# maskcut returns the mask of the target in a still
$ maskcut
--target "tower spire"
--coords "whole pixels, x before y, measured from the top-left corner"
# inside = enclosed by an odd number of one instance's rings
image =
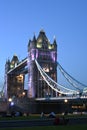
[[[33,42],[36,42],[36,38],[35,33],[34,31]]]

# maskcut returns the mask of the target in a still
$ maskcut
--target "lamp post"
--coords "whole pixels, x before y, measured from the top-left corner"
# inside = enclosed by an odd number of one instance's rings
[[[64,107],[65,105],[65,111],[64,115],[67,115],[68,111],[68,99],[64,99],[64,105],[65,103]]]

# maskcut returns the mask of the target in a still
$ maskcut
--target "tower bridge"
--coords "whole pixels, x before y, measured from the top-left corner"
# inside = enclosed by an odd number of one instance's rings
[[[73,103],[82,105],[82,107],[85,103],[85,109],[87,109],[87,102],[86,104],[87,98],[86,96],[87,92],[87,86],[81,83],[74,78],[66,72],[57,60],[57,43],[55,38],[52,44],[51,44],[48,39],[44,31],[42,29],[39,33],[38,37],[34,36],[32,40],[29,40],[28,45],[28,54],[26,58],[21,61],[20,62],[18,58],[15,54],[10,62],[10,60],[6,61],[5,68],[5,81],[3,90],[6,99],[12,98],[12,100],[16,101],[16,98],[19,102],[20,101],[19,103],[16,102],[16,105],[22,104],[21,108],[22,106],[24,109],[25,104],[23,104],[27,101],[26,106],[27,110],[32,113],[37,113],[42,111],[47,112],[52,111],[59,112],[60,110],[65,111],[64,108],[64,102],[68,101],[67,105],[67,109],[71,110],[72,106]],[[59,78],[58,75],[58,68],[62,74],[72,87],[72,88],[59,84],[57,80]],[[27,89],[25,89],[25,84],[27,85]],[[26,74],[27,76],[27,82],[26,79]],[[20,102],[23,101],[24,99],[24,103]]]

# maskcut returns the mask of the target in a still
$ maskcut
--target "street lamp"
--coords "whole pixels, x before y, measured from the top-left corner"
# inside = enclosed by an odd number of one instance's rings
[[[12,98],[9,98],[8,101],[11,102],[12,102]]]
[[[63,101],[66,103],[69,101],[66,99]]]

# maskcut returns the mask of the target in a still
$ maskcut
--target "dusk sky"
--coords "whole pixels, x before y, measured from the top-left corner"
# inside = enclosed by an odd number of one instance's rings
[[[35,33],[37,38],[37,36],[42,28],[45,32],[47,37],[50,41],[52,44],[55,35],[58,46],[58,61],[66,71],[76,79],[81,82],[87,85],[87,33],[87,0],[0,0],[0,87],[1,89],[4,83],[4,77],[5,65],[6,61],[9,57],[10,61],[15,53],[18,57],[20,61],[21,60],[26,57],[27,57],[27,50],[28,40],[33,38],[34,33]]]

